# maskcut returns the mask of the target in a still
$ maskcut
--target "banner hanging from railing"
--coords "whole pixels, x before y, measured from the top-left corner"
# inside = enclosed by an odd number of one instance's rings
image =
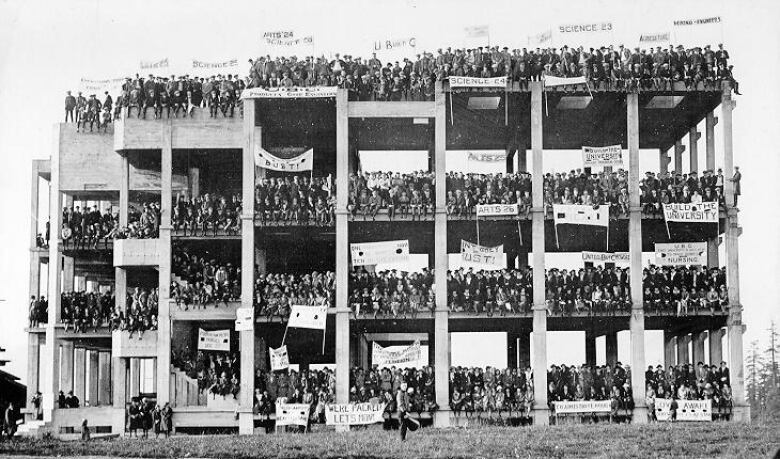
[[[396,365],[417,362],[421,359],[421,354],[420,341],[416,340],[413,344],[398,351],[390,351],[375,342],[373,343],[372,354],[372,365],[376,365],[380,368],[388,367]]]
[[[655,257],[656,265],[661,266],[677,266],[681,265],[685,266],[698,265],[703,266],[707,265],[707,242],[685,242],[681,243],[655,243]]]
[[[613,145],[609,146],[599,147],[582,146],[582,151],[583,167],[605,166],[617,166],[619,167],[623,165],[623,158],[621,145]]]
[[[298,87],[258,88],[248,88],[242,91],[241,96],[242,99],[260,98],[319,98],[336,97],[339,88],[335,86],[323,86],[321,87]]]
[[[256,166],[272,170],[286,172],[294,172],[309,171],[313,170],[313,148],[308,149],[303,153],[290,158],[280,158],[261,148],[258,148],[255,154],[255,162]]]
[[[611,253],[582,251],[582,258],[584,263],[588,262],[593,263],[613,263],[617,266],[622,267],[630,267],[630,256],[629,252],[619,252]]]
[[[655,398],[655,412],[657,421],[672,421],[672,404],[676,402],[676,421],[712,421],[712,400],[678,400]]]
[[[667,222],[704,223],[718,223],[719,211],[719,203],[714,202],[690,203],[672,203],[664,204],[664,217]]]
[[[486,217],[509,216],[517,216],[519,213],[519,204],[485,204],[485,205],[476,205],[476,213],[477,217]]]
[[[230,351],[230,330],[225,330],[207,331],[199,328],[198,350],[217,351]]]
[[[336,426],[341,425],[366,425],[384,422],[385,403],[378,404],[362,403],[351,403],[349,404],[326,404],[325,411],[326,425]]]
[[[583,400],[579,401],[558,401],[554,402],[555,414],[587,413],[603,413],[611,411],[611,400],[592,400],[590,401]]]
[[[409,240],[395,240],[393,241],[388,241],[368,243],[356,243],[350,244],[350,248],[353,266],[375,265],[381,263],[407,263],[409,260]]]
[[[498,88],[505,89],[507,84],[507,77],[503,76],[504,77],[483,78],[477,77],[455,76],[449,76],[448,80],[451,88]]]
[[[309,418],[310,404],[298,404],[282,403],[276,402],[276,420],[275,425],[278,427],[288,425],[307,426]]]
[[[284,370],[289,368],[289,357],[286,345],[282,345],[281,347],[277,349],[269,348],[270,365],[272,371]]]
[[[504,252],[504,248],[503,244],[495,247],[489,247],[475,244],[461,239],[461,255],[462,261],[477,264],[484,265],[493,269],[501,269],[505,268],[505,261],[503,256]]]

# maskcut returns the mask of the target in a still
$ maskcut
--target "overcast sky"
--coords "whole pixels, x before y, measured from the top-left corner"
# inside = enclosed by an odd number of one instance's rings
[[[742,301],[747,332],[744,345],[764,334],[770,320],[780,320],[779,294],[780,224],[775,188],[780,167],[772,135],[777,133],[780,98],[777,85],[780,10],[776,1],[729,2],[721,1],[668,1],[636,2],[583,0],[575,3],[556,0],[533,2],[509,0],[457,1],[303,1],[277,2],[243,1],[219,4],[212,1],[16,1],[0,0],[0,153],[4,161],[0,171],[0,241],[4,242],[0,257],[0,346],[7,348],[8,370],[26,379],[26,327],[29,253],[28,249],[31,160],[51,156],[53,124],[62,118],[64,91],[78,88],[79,79],[117,78],[138,71],[139,61],[168,58],[177,73],[191,60],[222,61],[238,57],[244,75],[246,58],[275,52],[261,45],[262,32],[273,30],[294,30],[298,36],[313,35],[316,55],[336,53],[370,56],[376,40],[416,38],[417,48],[381,55],[385,59],[448,46],[464,46],[464,27],[489,24],[490,42],[515,48],[526,46],[528,37],[553,28],[554,45],[636,44],[640,33],[671,32],[676,42],[689,46],[723,41],[730,53],[744,96],[738,97],[734,118],[734,155],[744,175],[740,223],[745,228],[740,243]],[[505,363],[502,352],[491,352],[490,346],[503,345],[502,336],[453,338],[453,363]],[[583,345],[572,350],[570,334],[550,334],[549,362],[580,363],[584,357]],[[611,22],[612,31],[596,34],[562,36],[556,32],[560,24]],[[673,30],[671,21],[721,16],[721,25]],[[545,168],[559,170],[578,166],[576,153],[557,155]],[[648,364],[662,357],[658,335],[648,332]],[[657,169],[657,151],[642,151],[642,169]],[[628,360],[628,339],[621,337],[620,359]],[[718,130],[716,147],[720,156],[722,143]]]

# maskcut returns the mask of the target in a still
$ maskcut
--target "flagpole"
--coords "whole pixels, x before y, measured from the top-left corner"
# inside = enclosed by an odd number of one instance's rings
[[[289,326],[289,319],[288,321],[288,325],[286,325],[284,334],[283,336],[282,345],[283,347],[286,337]]]
[[[476,228],[477,244],[480,245],[480,241],[479,222],[479,217],[477,217],[476,220]]]
[[[452,88],[450,85],[449,91],[450,107],[450,111],[451,125],[454,125],[453,103],[452,92]]]
[[[518,236],[519,236],[520,246],[523,246],[523,239],[522,235],[520,221],[518,216],[517,222]]]
[[[327,329],[323,328],[322,343],[322,350],[321,354],[323,354],[324,356],[325,348],[326,330]]]
[[[508,97],[509,95],[509,91],[508,86],[505,86],[505,126],[508,126],[508,119],[509,105],[509,101]]]

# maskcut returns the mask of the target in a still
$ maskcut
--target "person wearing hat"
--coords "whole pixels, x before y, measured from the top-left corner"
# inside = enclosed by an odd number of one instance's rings
[[[74,110],[76,107],[76,97],[72,96],[71,91],[67,91],[65,101],[65,122],[68,122],[69,115],[71,122],[74,122],[73,116],[74,114]]]
[[[410,390],[406,381],[402,381],[400,387],[396,394],[396,408],[398,413],[398,417],[400,425],[400,437],[401,441],[405,441],[408,427],[407,419],[407,415],[409,408],[409,403],[410,403],[408,390]]]

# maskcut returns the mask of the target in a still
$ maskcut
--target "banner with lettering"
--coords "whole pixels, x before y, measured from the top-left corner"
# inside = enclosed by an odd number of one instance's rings
[[[114,98],[122,92],[122,86],[125,81],[124,78],[105,79],[97,80],[93,79],[81,78],[79,85],[79,91],[83,93],[83,95],[87,96],[94,93],[101,101],[105,100],[102,97],[106,91]]]
[[[469,151],[467,154],[467,161],[484,162],[492,163],[495,162],[502,162],[506,161],[507,155],[505,151],[487,152],[473,152]]]
[[[601,205],[596,208],[586,205],[575,205],[553,204],[553,212],[555,225],[564,224],[587,225],[609,227],[609,205]]]
[[[622,267],[630,267],[630,256],[629,252],[619,252],[611,253],[582,251],[582,258],[583,262],[598,263],[613,263],[617,266]]]
[[[611,32],[613,29],[613,25],[609,20],[604,22],[581,23],[567,24],[563,24],[558,27],[558,31],[560,34],[571,35],[586,33],[590,33]]]
[[[409,260],[409,240],[395,240],[390,241],[367,243],[356,243],[350,244],[350,248],[353,266],[375,265],[381,263],[407,263]]]
[[[607,413],[611,411],[611,400],[591,400],[589,401],[584,400],[580,401],[558,401],[554,402],[555,414],[584,413]]]
[[[639,43],[640,47],[643,46],[649,46],[658,45],[664,47],[671,42],[670,32],[662,32],[660,33],[644,33],[640,34]]]
[[[325,411],[326,425],[330,425],[334,426],[341,425],[365,425],[384,422],[385,403],[378,404],[362,403],[351,403],[349,404],[326,404]]]
[[[707,265],[707,242],[685,242],[683,243],[655,243],[655,255],[656,265],[661,266],[676,266],[681,265],[685,266],[694,265]]]
[[[226,330],[206,331],[199,328],[198,350],[217,351],[230,351],[230,330]]]
[[[327,306],[292,305],[290,315],[287,326],[294,328],[301,328],[325,330],[327,318]]]
[[[298,37],[294,31],[289,30],[287,31],[271,31],[263,33],[263,39],[266,45],[280,47],[291,47],[303,45],[313,45],[313,35],[303,36]]]
[[[204,61],[196,59],[191,59],[191,68],[190,73],[195,74],[209,74],[222,72],[229,73],[237,72],[239,67],[239,62],[237,58],[214,62],[208,61]]]
[[[285,172],[290,172],[311,171],[313,168],[313,149],[308,149],[303,153],[290,158],[280,158],[259,147],[255,153],[255,162],[256,166],[266,169]]]
[[[237,308],[236,310],[235,331],[254,331],[254,308],[250,307],[246,308]]]
[[[281,347],[277,349],[269,348],[270,365],[272,371],[276,371],[288,369],[290,365],[288,351],[286,345],[282,345]]]
[[[695,18],[680,18],[672,21],[673,41],[677,43],[716,43],[723,42],[723,21],[721,16],[713,15]]]
[[[546,48],[552,46],[552,29],[548,29],[548,30],[538,34],[534,35],[529,35],[527,38],[527,44],[529,48]]]
[[[463,240],[461,242],[461,257],[464,262],[479,264],[494,269],[503,269],[505,266],[505,261],[503,256],[504,252],[503,245],[492,247],[483,246]]]
[[[464,33],[467,38],[474,38],[489,37],[489,25],[480,25],[478,26],[472,26],[464,28]]]
[[[681,421],[712,421],[712,400],[677,400],[676,420]],[[657,398],[655,401],[655,412],[657,421],[672,421],[671,410],[672,399],[663,399]]]
[[[505,89],[507,84],[507,77],[503,76],[504,77],[482,78],[478,77],[450,76],[448,80],[451,88],[498,88]]]
[[[375,40],[373,46],[373,51],[378,52],[389,51],[401,49],[412,49],[417,47],[417,38],[413,37]]]
[[[170,66],[169,58],[166,57],[156,61],[142,60],[139,65],[141,71],[150,71],[163,70],[167,71]]]
[[[667,222],[704,223],[718,223],[719,213],[719,206],[717,202],[704,202],[700,203],[674,203],[664,204],[664,217]]]
[[[584,76],[572,77],[557,77],[548,75],[543,77],[543,82],[545,87],[552,87],[570,85],[583,84],[587,85],[587,81]]]
[[[309,404],[293,404],[276,402],[276,426],[296,425],[301,426],[308,426],[310,406]]]
[[[403,364],[414,363],[418,362],[421,358],[420,340],[416,340],[413,344],[398,351],[390,351],[384,348],[375,342],[373,343],[372,356],[372,365],[382,368]]]
[[[486,217],[509,216],[517,216],[519,213],[519,204],[486,204],[484,205],[476,205],[476,211],[477,217]]]
[[[283,87],[271,88],[248,88],[242,91],[241,96],[242,99],[260,98],[315,98],[336,97],[338,90],[338,86],[324,86],[320,87],[293,87],[287,88]]]
[[[611,145],[613,146],[596,147],[582,146],[582,155],[584,167],[604,166],[623,166],[623,158],[621,145]]]

